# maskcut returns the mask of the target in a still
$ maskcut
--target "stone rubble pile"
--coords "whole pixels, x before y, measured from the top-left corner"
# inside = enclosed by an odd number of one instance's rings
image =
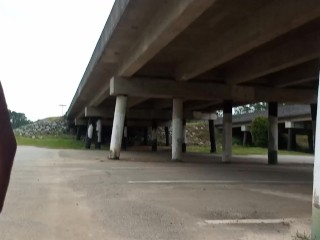
[[[14,130],[16,136],[24,136],[28,137],[37,138],[41,136],[49,135],[56,136],[60,135],[65,134],[67,133],[68,127],[67,121],[62,118],[49,118],[47,119],[39,120],[30,124],[21,127]]]
[[[36,138],[41,138],[44,136],[57,136],[65,134],[70,134],[68,123],[65,119],[61,118],[49,118],[47,119],[39,120],[30,124],[21,127],[14,130],[17,137],[18,136],[22,136]],[[208,125],[206,121],[199,121],[187,123],[186,129],[187,139],[187,145],[201,146],[210,145],[209,134],[209,130]],[[165,145],[165,132],[164,127],[158,127],[157,129],[158,145]],[[133,132],[134,139],[131,140],[138,143],[142,143],[144,138],[142,130],[139,132]],[[151,144],[151,128],[148,128],[148,134],[149,144]],[[171,145],[171,140],[172,131],[171,127],[169,127],[169,140]]]
[[[197,146],[208,146],[210,143],[209,131],[209,127],[207,121],[199,121],[195,122],[187,123],[186,127],[187,143],[187,144]],[[164,145],[165,143],[165,134],[164,127],[158,127],[157,129],[158,143],[160,145]],[[169,140],[171,144],[172,136],[172,130],[170,126],[169,131],[169,136],[170,134]],[[151,129],[149,129],[149,139],[151,139]]]

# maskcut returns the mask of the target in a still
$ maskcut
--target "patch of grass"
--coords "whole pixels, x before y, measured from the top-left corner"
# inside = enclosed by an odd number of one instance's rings
[[[42,119],[50,122],[54,122],[61,121],[63,120],[63,117],[49,117],[44,119]]]
[[[55,149],[84,149],[85,145],[83,141],[76,141],[74,136],[64,135],[62,136],[44,136],[41,138],[35,138],[35,139],[28,137],[16,136],[17,144],[19,145],[28,146],[32,146],[48,148]],[[103,147],[101,148],[105,148],[107,147]]]
[[[197,120],[195,121],[189,121],[187,122],[187,126],[197,126],[206,125],[207,123],[207,121],[205,120]]]
[[[16,136],[17,143],[18,145],[31,146],[41,147],[55,149],[84,149],[86,144],[82,141],[76,141],[74,136],[66,135],[60,136],[48,136],[38,137],[34,139],[29,137]],[[266,155],[268,151],[266,148],[254,147],[244,147],[237,145],[233,145],[233,155]],[[210,153],[210,146],[192,146],[188,145],[187,148],[188,152]],[[293,152],[280,150],[278,154],[287,155],[311,155],[307,153],[297,152]],[[217,149],[217,153],[220,154],[222,153],[222,147],[218,143]],[[102,150],[103,149],[109,150],[107,146],[102,146]]]
[[[234,145],[232,150],[234,155],[267,155],[268,151],[268,149],[267,148],[253,147],[244,147],[236,145]],[[208,146],[188,146],[187,149],[190,152],[210,153],[210,147]],[[284,155],[311,155],[307,153],[290,151],[279,150],[279,154]],[[221,146],[217,146],[217,153],[220,154],[222,153],[222,149]]]

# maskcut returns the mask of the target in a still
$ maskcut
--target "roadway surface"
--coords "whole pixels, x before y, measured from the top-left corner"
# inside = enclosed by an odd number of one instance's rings
[[[188,154],[184,163],[165,161],[170,158],[170,152],[162,152],[155,154],[148,152],[123,153],[121,162],[106,160],[107,152],[100,151],[52,150],[30,147],[19,147],[15,162],[7,199],[3,213],[0,217],[0,240],[39,239],[68,239],[72,240],[93,239],[244,239],[290,239],[298,232],[310,232],[313,165],[299,163],[312,161],[307,157],[291,157],[295,163],[289,165],[290,157],[285,157],[283,163],[277,166],[266,166],[263,158],[257,158],[253,164],[254,158],[237,158],[233,164],[221,164],[216,156],[212,162],[212,157]]]

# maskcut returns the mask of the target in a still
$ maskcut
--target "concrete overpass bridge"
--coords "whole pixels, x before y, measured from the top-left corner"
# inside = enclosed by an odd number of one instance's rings
[[[68,118],[77,123],[84,119],[98,120],[98,126],[102,125],[100,119],[113,121],[109,159],[119,159],[125,120],[132,125],[142,120],[154,126],[172,121],[172,160],[182,159],[183,127],[183,120],[191,118],[193,111],[209,113],[222,108],[224,113],[223,124],[224,133],[223,142],[223,162],[230,161],[232,153],[232,106],[264,101],[268,102],[269,134],[269,164],[277,164],[278,137],[278,103],[296,103],[311,104],[316,110],[320,48],[320,5],[318,0],[257,0],[253,1],[223,0],[177,0],[173,1],[159,0],[155,1],[145,0],[116,0],[112,10],[68,111]],[[320,205],[318,195],[320,191],[320,165],[316,153],[315,177],[314,213],[320,224]],[[313,115],[313,125],[315,130],[315,115]],[[319,234],[319,227],[313,231]],[[89,125],[89,134],[93,125]],[[157,138],[153,132],[153,139]]]

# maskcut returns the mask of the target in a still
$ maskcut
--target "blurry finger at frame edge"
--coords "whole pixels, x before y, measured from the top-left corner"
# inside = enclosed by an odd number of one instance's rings
[[[11,171],[16,151],[16,142],[14,134],[11,126],[9,114],[6,103],[4,94],[1,83],[0,81],[0,213],[1,213],[3,206],[9,183]]]

